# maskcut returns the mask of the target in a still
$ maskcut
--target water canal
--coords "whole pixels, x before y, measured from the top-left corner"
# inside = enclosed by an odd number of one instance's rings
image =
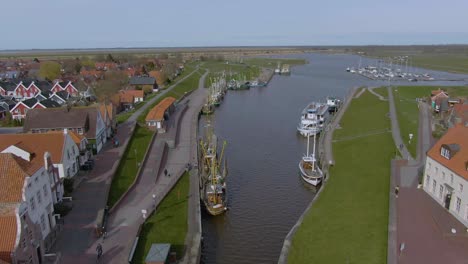
[[[298,174],[298,163],[305,151],[306,139],[296,134],[296,129],[302,109],[311,101],[324,101],[327,95],[344,97],[350,87],[384,85],[388,82],[372,81],[364,77],[345,72],[345,68],[356,64],[360,57],[352,55],[303,54],[286,56],[304,58],[310,62],[306,65],[294,67],[290,76],[275,76],[267,87],[254,88],[244,91],[229,91],[222,104],[217,109],[213,117],[215,132],[219,138],[229,141],[225,152],[228,158],[229,174],[227,179],[229,203],[229,210],[224,215],[213,217],[203,213],[202,218],[203,238],[202,263],[276,263],[285,237],[314,196],[315,192],[304,185]],[[423,70],[433,75],[448,78],[460,78],[460,75]],[[408,85],[440,85],[445,84],[440,82],[410,83],[404,82]],[[362,64],[372,62],[372,59],[363,59]],[[204,120],[200,121],[200,130],[203,130]],[[465,84],[451,82],[447,85]]]

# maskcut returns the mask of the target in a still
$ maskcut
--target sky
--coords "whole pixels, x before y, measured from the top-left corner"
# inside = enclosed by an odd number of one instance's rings
[[[2,0],[2,24],[0,50],[18,49],[104,48],[127,47],[183,47],[206,46],[261,46],[304,45],[401,45],[424,44],[468,44],[468,0],[393,0],[389,1],[369,0],[285,0],[281,1],[275,0],[132,0]]]

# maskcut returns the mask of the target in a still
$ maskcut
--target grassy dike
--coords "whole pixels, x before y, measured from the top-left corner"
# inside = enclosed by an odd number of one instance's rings
[[[187,232],[188,202],[188,195],[190,183],[189,180],[189,173],[185,173],[174,187],[162,201],[156,209],[155,213],[151,215],[143,225],[140,234],[139,240],[132,263],[144,263],[145,258],[150,248],[153,243],[171,243],[171,251],[177,252],[178,258],[182,256],[184,248],[185,237]]]
[[[367,91],[358,98],[353,100],[340,123],[342,128],[335,131],[334,136],[333,151],[336,165],[330,169],[330,177],[325,187],[294,236],[287,263],[385,263],[387,254],[388,206],[388,199],[390,171],[390,160],[395,154],[395,148],[390,131],[375,135],[375,131],[383,131],[390,128],[390,121],[386,115],[389,109],[388,102],[379,100]]]

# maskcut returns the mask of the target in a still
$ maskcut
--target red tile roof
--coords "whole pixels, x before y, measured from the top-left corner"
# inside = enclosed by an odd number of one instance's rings
[[[17,233],[18,228],[17,227],[17,220],[15,212],[16,204],[6,203],[8,204],[0,203],[0,263],[12,263],[11,255],[15,248],[18,234]]]
[[[172,97],[166,97],[157,105],[152,109],[151,109],[147,115],[145,120],[148,121],[156,121],[161,120],[164,118],[164,114],[169,107],[176,101],[176,99]]]
[[[468,181],[468,127],[460,125],[456,125],[455,127],[449,129],[445,135],[428,151],[427,155],[431,158]],[[454,145],[458,145],[458,150],[453,152],[451,157],[449,160],[441,155],[441,149],[442,145]]]

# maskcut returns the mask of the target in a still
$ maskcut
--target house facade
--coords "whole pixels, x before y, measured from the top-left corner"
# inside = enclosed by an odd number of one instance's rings
[[[174,110],[174,104],[176,99],[172,97],[166,97],[157,105],[149,111],[145,119],[146,124],[149,129],[156,130],[160,133],[166,132],[166,121],[169,117],[169,116]]]
[[[7,263],[42,263],[44,254],[53,246],[58,234],[58,230],[54,213],[54,205],[59,198],[56,192],[63,192],[63,188],[52,165],[49,152],[40,157],[35,156],[23,149],[18,150],[16,154],[10,153],[0,153],[0,167],[3,168],[0,185],[4,188],[0,188],[0,229],[2,229],[2,236],[0,242],[0,260]]]
[[[427,193],[437,202],[468,228],[468,127],[458,123],[455,127],[450,128],[444,136],[428,151],[425,167],[423,182],[423,190]]]

